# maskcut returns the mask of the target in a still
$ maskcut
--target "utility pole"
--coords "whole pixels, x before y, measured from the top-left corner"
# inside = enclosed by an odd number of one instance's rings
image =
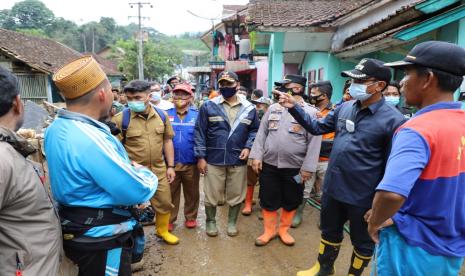
[[[138,36],[137,34],[138,42],[138,72],[139,80],[144,80],[144,71],[143,50],[143,39],[144,37],[142,31],[142,20],[145,19],[149,19],[149,17],[142,17],[141,14],[141,10],[144,6],[145,5],[149,5],[153,9],[153,5],[149,2],[130,2],[129,4],[132,9],[136,4],[138,8]],[[137,16],[129,16],[129,18],[133,18]]]

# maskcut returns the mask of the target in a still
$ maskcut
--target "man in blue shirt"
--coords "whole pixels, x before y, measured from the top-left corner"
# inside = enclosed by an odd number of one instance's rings
[[[109,120],[113,97],[108,79],[96,61],[90,56],[85,56],[66,65],[55,73],[53,80],[65,98],[68,110],[60,110],[56,119],[46,131],[45,140],[45,150],[50,170],[51,189],[54,199],[58,202],[63,234],[63,246],[66,254],[79,268],[79,275],[131,275],[131,253],[135,237],[133,231],[137,224],[131,207],[149,200],[155,193],[158,183],[157,177],[149,170],[130,161],[124,147],[110,132],[109,128],[101,121]]]
[[[453,94],[459,88],[465,74],[465,49],[451,43],[435,41],[429,41],[417,44],[403,60],[385,65],[405,69],[405,76],[400,84],[407,103],[420,109],[413,117],[396,132],[384,177],[378,187],[374,198],[372,212],[367,213],[368,230],[373,240],[379,244],[376,251],[377,261],[375,270],[380,275],[458,275],[465,256],[465,113],[461,108],[461,104],[454,101]]]
[[[324,183],[324,187],[322,200],[321,223],[322,235],[320,249],[317,263],[310,270],[299,272],[298,276],[311,275],[329,275],[334,273],[334,263],[338,255],[343,237],[343,227],[346,221],[350,221],[350,236],[354,249],[348,275],[361,275],[371,258],[374,248],[374,244],[367,232],[367,225],[364,219],[364,215],[370,208],[376,186],[382,178],[389,153],[390,143],[394,132],[405,120],[402,114],[393,107],[385,102],[382,93],[391,79],[391,73],[389,68],[384,66],[381,61],[372,59],[362,59],[354,70],[342,72],[341,76],[350,77],[352,81],[349,91],[354,100],[345,102],[322,119],[316,120],[307,115],[295,102],[290,96],[279,92],[273,92],[280,95],[280,103],[289,109],[290,114],[308,131],[314,135],[321,135],[335,131],[335,136]]]
[[[175,133],[173,140],[174,148],[174,160],[176,175],[175,179],[171,184],[171,193],[174,206],[173,210],[171,211],[170,226],[176,221],[180,205],[181,185],[183,190],[184,200],[184,206],[185,226],[188,228],[194,228],[198,225],[196,221],[199,204],[199,172],[196,165],[198,160],[194,155],[194,129],[198,114],[198,110],[192,105],[193,94],[191,85],[186,84],[177,84],[173,90],[173,97],[175,108],[168,109],[167,112]]]

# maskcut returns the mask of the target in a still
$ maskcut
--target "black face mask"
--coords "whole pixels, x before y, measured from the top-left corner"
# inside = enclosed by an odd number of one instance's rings
[[[310,96],[310,103],[314,105],[319,103],[325,99],[320,98],[324,95],[322,94],[321,94],[317,96]]]
[[[292,90],[284,87],[285,86],[279,86],[281,87],[277,87],[276,90],[281,92],[286,93],[292,92]]]
[[[221,94],[224,98],[229,98],[235,95],[237,91],[236,87],[220,87],[219,90]]]

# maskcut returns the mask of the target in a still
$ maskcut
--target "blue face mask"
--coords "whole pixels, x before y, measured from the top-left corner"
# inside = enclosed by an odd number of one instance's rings
[[[400,97],[396,96],[386,96],[385,99],[386,103],[387,103],[393,106],[397,106],[398,105],[400,101]]]
[[[373,95],[366,92],[367,89],[367,85],[363,84],[352,83],[349,88],[349,93],[351,96],[353,98],[362,102],[367,100]]]
[[[129,101],[128,103],[128,107],[134,112],[139,113],[144,112],[146,108],[145,102],[143,101]]]
[[[229,98],[235,95],[237,91],[236,87],[220,87],[219,90],[221,94],[224,98]]]

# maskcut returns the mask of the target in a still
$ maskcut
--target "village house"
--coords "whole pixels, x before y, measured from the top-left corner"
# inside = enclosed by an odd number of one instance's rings
[[[248,6],[246,19],[249,33],[256,37],[257,43],[252,44],[254,53],[266,53],[268,57],[268,92],[271,92],[273,82],[282,78],[284,74],[295,73],[305,75],[311,83],[321,80],[331,80],[334,88],[333,101],[340,101],[344,80],[340,75],[341,71],[352,68],[361,59],[366,57],[375,58],[388,62],[400,59],[417,43],[427,40],[439,40],[455,43],[465,48],[465,1],[453,0],[359,0],[355,1],[333,0],[299,0],[286,1],[252,0]],[[401,72],[394,72],[394,78],[398,81],[401,77]],[[465,83],[461,90],[465,92]]]
[[[61,67],[71,61],[83,55],[76,51],[56,41],[49,39],[32,36],[0,28],[0,65],[13,72],[18,79],[21,91],[22,100],[30,100],[39,104],[45,100],[49,102],[64,102],[52,80],[53,73]],[[112,63],[99,56],[93,55],[102,66],[109,79],[112,84],[118,84],[123,76]]]

